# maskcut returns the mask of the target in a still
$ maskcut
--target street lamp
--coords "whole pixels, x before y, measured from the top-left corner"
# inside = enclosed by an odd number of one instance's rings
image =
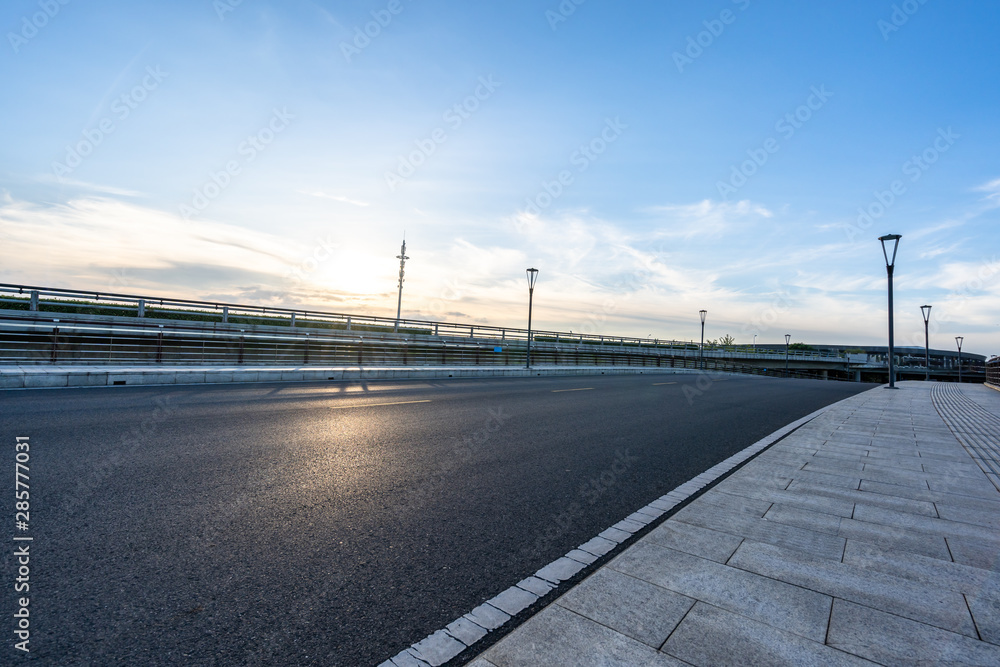
[[[888,279],[888,354],[889,388],[895,388],[894,348],[893,325],[893,278],[894,264],[899,241],[902,235],[894,234],[890,234],[879,237],[882,246],[885,259]],[[886,245],[887,241],[892,242],[892,247],[891,260]]]
[[[756,350],[756,339],[758,335],[758,334],[755,333],[753,336],[753,347],[754,353]]]
[[[785,366],[785,376],[788,377],[789,373],[788,363],[789,361],[789,352],[790,334],[785,334],[786,345]]]
[[[958,359],[959,383],[963,382],[962,381],[962,366],[961,349],[964,337],[960,336],[956,336],[955,338],[958,348]]]
[[[533,297],[533,290],[538,272],[537,268],[527,268],[526,272],[529,289],[529,305],[528,328],[527,343],[526,364],[526,368],[530,368],[531,340],[532,336],[531,331],[532,305]]]
[[[704,369],[704,332],[705,322],[707,311],[703,309],[699,311],[701,323],[701,334],[700,357],[700,365],[703,371]]]
[[[931,305],[923,305],[921,308],[923,318],[925,325],[925,381],[929,381],[929,339],[928,326],[930,314],[932,307]]]

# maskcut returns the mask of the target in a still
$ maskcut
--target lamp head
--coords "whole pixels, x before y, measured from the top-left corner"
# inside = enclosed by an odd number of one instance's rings
[[[901,235],[897,234],[890,234],[879,237],[882,246],[887,268],[893,268],[899,241],[901,239]],[[890,258],[886,242],[891,242],[891,246],[892,250]]]
[[[785,334],[786,346],[790,343],[790,334]]]
[[[920,307],[922,312],[923,318],[926,325],[929,321],[929,318],[932,306],[930,305],[924,305]]]
[[[963,345],[964,337],[962,336],[956,336],[955,338],[958,348],[959,351],[961,351],[962,343]]]
[[[534,268],[527,268],[526,271],[527,278],[529,289],[530,291],[534,287],[538,272],[538,269]]]
[[[707,312],[708,311],[703,309],[699,311],[699,312],[701,323],[704,324],[706,319]]]

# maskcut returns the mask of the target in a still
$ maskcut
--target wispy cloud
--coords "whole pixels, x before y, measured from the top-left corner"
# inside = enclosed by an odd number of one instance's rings
[[[299,192],[314,197],[328,199],[361,207],[367,207],[371,203],[363,201],[349,198],[344,196],[331,194],[321,191],[308,192],[299,190]]]
[[[652,213],[661,216],[662,226],[659,232],[661,236],[688,238],[702,235],[709,236],[719,236],[732,228],[734,224],[756,218],[768,219],[773,217],[773,212],[761,205],[744,199],[736,202],[715,201],[707,199],[696,203],[679,205],[663,205],[646,208],[645,212]]]

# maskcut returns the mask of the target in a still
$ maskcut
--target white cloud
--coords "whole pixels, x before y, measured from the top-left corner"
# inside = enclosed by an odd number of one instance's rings
[[[361,207],[366,207],[370,205],[369,202],[353,199],[339,195],[333,195],[322,191],[308,192],[299,190],[300,193],[315,197],[328,199]]]

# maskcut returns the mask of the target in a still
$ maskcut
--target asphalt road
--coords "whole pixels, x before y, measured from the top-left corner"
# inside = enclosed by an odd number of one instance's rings
[[[14,437],[30,436],[31,533],[31,654],[26,657],[5,639],[5,659],[54,665],[374,665],[443,626],[634,511],[744,447],[817,408],[871,387],[854,383],[738,377],[696,385],[694,376],[645,375],[353,383],[109,388],[0,392],[2,508],[11,519],[5,532],[2,636],[12,637],[14,605],[13,517]]]

